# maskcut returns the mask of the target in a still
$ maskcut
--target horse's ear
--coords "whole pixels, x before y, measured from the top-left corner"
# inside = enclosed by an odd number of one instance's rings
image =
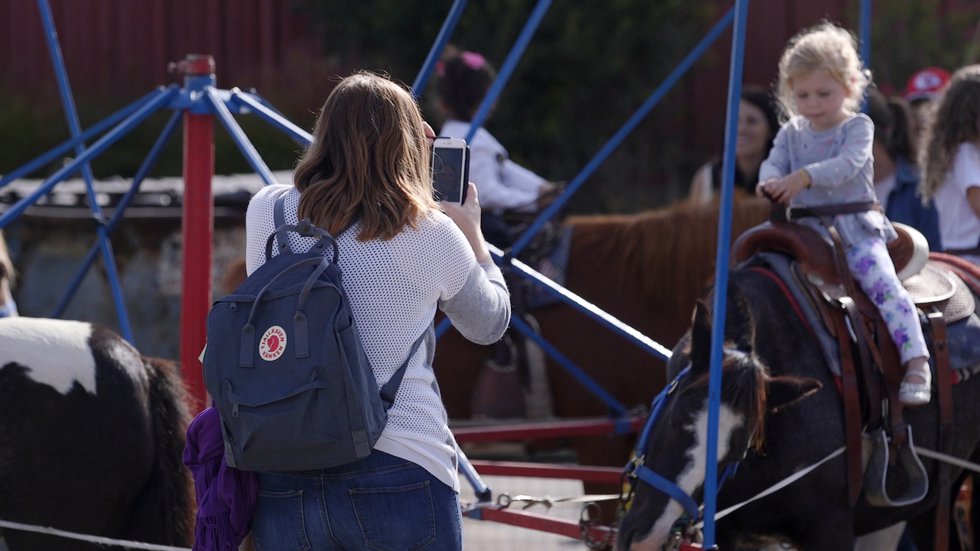
[[[707,370],[710,362],[711,340],[711,314],[708,306],[704,301],[699,299],[696,304],[694,312],[692,326],[690,342],[691,342],[691,350],[690,357],[693,369],[702,369]]]
[[[727,312],[726,333],[737,349],[750,354],[754,348],[755,330],[752,314],[746,298],[739,288],[733,282],[729,281],[728,290],[728,302],[729,306]]]
[[[768,379],[767,384],[768,391],[767,408],[770,412],[775,413],[781,409],[807,397],[821,388],[822,384],[819,380],[805,377],[785,376],[778,376]]]

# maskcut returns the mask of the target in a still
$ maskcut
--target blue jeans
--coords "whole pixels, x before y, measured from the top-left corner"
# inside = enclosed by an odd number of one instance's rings
[[[253,538],[258,551],[277,551],[345,549],[400,550],[458,550],[462,548],[461,517],[458,493],[415,463],[375,450],[369,457],[354,463],[328,469],[298,472],[259,472],[259,496],[252,523]]]

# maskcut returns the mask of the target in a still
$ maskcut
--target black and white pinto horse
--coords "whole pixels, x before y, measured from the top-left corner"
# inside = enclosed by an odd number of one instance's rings
[[[817,343],[772,279],[749,269],[736,269],[730,274],[718,439],[718,473],[737,465],[736,474],[720,486],[717,511],[742,502],[828,456],[844,444],[843,402]],[[892,508],[872,508],[861,495],[855,508],[849,504],[845,459],[841,454],[792,484],[716,520],[716,544],[723,550],[758,547],[771,543],[789,543],[804,551],[838,551],[854,548],[855,538],[919,516],[920,529],[912,535],[920,549],[932,548],[931,515],[923,515],[937,504],[936,462],[921,457],[931,479],[928,496],[915,504]],[[693,327],[675,349],[671,364],[672,375],[687,365],[689,371],[664,397],[662,412],[651,426],[643,465],[693,498],[687,510],[703,502],[707,422],[707,395],[710,349],[710,315],[703,303],[696,309]],[[637,482],[631,507],[620,524],[617,541],[620,549],[661,551],[685,510],[679,501],[645,483]],[[975,460],[980,432],[980,377],[971,377],[954,386],[955,423],[952,456]],[[906,411],[916,445],[937,450],[938,411],[934,401],[931,405]],[[960,469],[953,467],[954,480]]]
[[[181,461],[187,417],[183,387],[173,362],[144,357],[120,336],[104,328],[83,322],[19,317],[0,318],[0,520],[51,527],[77,533],[183,547],[190,543],[193,503],[189,476]],[[0,534],[10,551],[103,549],[80,541],[9,529]]]

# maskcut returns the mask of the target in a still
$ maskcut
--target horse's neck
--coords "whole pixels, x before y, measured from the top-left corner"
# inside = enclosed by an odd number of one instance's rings
[[[768,366],[773,375],[793,375],[816,378],[825,384],[833,384],[832,376],[818,343],[780,289],[766,276],[743,270],[732,273],[749,304],[754,322],[756,351]]]

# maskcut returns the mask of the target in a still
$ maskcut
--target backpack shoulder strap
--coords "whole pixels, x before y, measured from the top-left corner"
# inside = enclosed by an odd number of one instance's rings
[[[423,342],[428,331],[428,326],[414,343],[405,361],[394,373],[386,384],[381,388],[380,393],[385,411],[389,410],[394,403],[396,394],[409,363]]]
[[[281,231],[286,224],[284,212],[284,204],[290,188],[286,188],[283,192],[279,194],[275,203],[273,212],[275,229],[274,232],[279,248],[279,254],[289,254],[291,250],[288,243],[288,231]]]

